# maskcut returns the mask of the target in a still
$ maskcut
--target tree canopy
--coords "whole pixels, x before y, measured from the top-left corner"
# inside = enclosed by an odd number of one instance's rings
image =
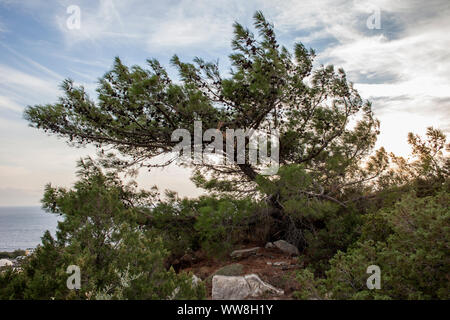
[[[172,152],[179,141],[172,141],[171,136],[175,129],[185,129],[194,136],[194,121],[202,121],[203,128],[218,128],[225,138],[226,129],[252,129],[268,132],[275,129],[279,134],[279,161],[281,166],[300,165],[314,175],[314,184],[306,191],[310,195],[336,200],[337,190],[362,183],[377,175],[386,163],[383,149],[369,162],[369,166],[363,170],[358,164],[372,151],[380,124],[374,117],[370,103],[362,99],[342,69],[337,70],[331,65],[313,67],[315,53],[300,43],[295,44],[292,52],[277,42],[273,25],[259,11],[253,16],[256,33],[235,22],[229,73],[224,76],[220,72],[218,62],[208,62],[196,57],[192,63],[182,62],[176,54],[170,61],[178,71],[179,79],[171,79],[163,66],[155,58],[147,61],[149,68],[137,66],[127,67],[116,57],[113,68],[99,80],[96,101],[90,98],[83,87],[77,86],[69,79],[62,83],[64,94],[57,103],[27,107],[25,117],[32,126],[62,137],[74,145],[95,144],[99,149],[104,165],[121,169],[134,169],[145,167],[165,166],[175,161],[180,154]],[[255,191],[255,185],[262,166],[244,162],[213,165],[207,162],[191,164],[197,170],[194,180],[199,186],[222,192],[242,192]],[[165,161],[156,163],[150,160],[160,155],[170,156]],[[200,147],[204,150],[209,143],[203,140]],[[225,150],[217,150],[218,156],[225,156]],[[249,142],[247,138],[245,145],[248,154]]]

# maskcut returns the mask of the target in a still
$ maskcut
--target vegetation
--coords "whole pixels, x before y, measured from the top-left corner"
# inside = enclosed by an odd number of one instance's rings
[[[413,194],[407,194],[392,208],[382,210],[368,217],[366,228],[385,228],[389,231],[378,234],[363,233],[360,239],[353,244],[346,252],[339,251],[330,261],[330,267],[324,278],[315,279],[311,269],[306,269],[299,274],[298,278],[304,289],[297,294],[303,298],[366,299],[450,299],[448,275],[450,262],[448,254],[450,219],[449,207],[450,201],[448,185],[446,189],[433,196],[419,198]],[[382,266],[382,286],[380,290],[367,290],[366,283],[367,275],[366,268],[371,265]]]
[[[20,256],[25,256],[26,253],[25,250],[16,250],[12,252],[0,252],[0,259],[12,259],[16,258]]]
[[[185,274],[176,275],[173,269],[166,270],[163,265],[163,259],[169,254],[165,249],[160,236],[151,230],[142,227],[147,209],[140,207],[145,204],[149,205],[154,194],[135,190],[134,185],[123,185],[115,174],[105,174],[90,160],[80,163],[79,180],[72,190],[47,186],[43,201],[44,208],[53,213],[63,215],[64,220],[58,223],[58,229],[55,240],[48,232],[42,237],[42,244],[22,267],[23,270],[10,270],[0,277],[1,288],[0,297],[16,299],[81,299],[103,297],[129,299],[166,299],[177,289],[177,298],[200,298],[205,294],[201,285],[193,288],[191,275]],[[67,276],[66,271],[69,265],[77,265],[81,271],[81,290],[68,290],[66,283]]]
[[[201,299],[206,295],[203,284],[193,285],[192,276],[176,268],[176,261],[189,253],[203,252],[211,259],[218,259],[238,245],[284,239],[299,248],[304,269],[297,276],[301,289],[295,296],[308,299],[449,299],[449,187],[450,159],[445,151],[450,151],[445,135],[437,129],[429,128],[425,140],[413,133],[407,138],[413,149],[411,161],[388,153],[383,149],[373,150],[380,129],[369,102],[364,101],[346,78],[345,72],[332,66],[313,67],[314,52],[297,43],[292,53],[276,41],[273,25],[258,11],[254,17],[257,36],[236,22],[231,56],[231,76],[221,77],[218,64],[196,58],[193,63],[183,63],[176,55],[171,59],[182,81],[173,81],[157,60],[148,60],[149,70],[137,66],[127,67],[117,58],[112,69],[99,80],[97,104],[88,97],[84,89],[67,80],[61,85],[64,92],[58,103],[28,107],[24,115],[33,126],[64,138],[72,145],[94,144],[98,149],[98,160],[86,159],[79,163],[79,179],[72,189],[56,188],[48,185],[42,202],[45,210],[64,217],[54,238],[47,232],[42,239],[42,244],[21,266],[22,270],[7,268],[0,273],[0,299]],[[217,128],[225,142],[225,131],[242,129],[277,130],[280,138],[279,171],[273,176],[260,175],[264,164],[236,164],[189,163],[194,173],[192,180],[210,194],[196,199],[181,199],[171,191],[161,198],[156,188],[149,191],[137,190],[135,183],[124,184],[119,177],[120,172],[135,173],[141,167],[162,167],[182,158],[175,150],[179,141],[172,141],[172,131],[185,128],[191,136],[191,147],[208,148],[209,142],[197,143],[194,138],[194,121],[202,121],[203,128]],[[368,290],[366,267],[377,264],[381,269],[382,289]],[[68,265],[78,265],[81,270],[81,290],[69,290],[66,285]],[[217,157],[226,157],[228,149],[216,150]],[[244,143],[247,156],[251,144],[247,138]],[[165,155],[168,161],[160,162],[159,155]],[[238,160],[235,151],[231,159]]]
[[[359,238],[344,249],[340,249],[328,262],[330,267],[324,269],[320,263],[312,260],[309,267],[299,273],[298,279],[303,289],[297,293],[298,298],[338,299],[450,299],[448,277],[450,265],[449,247],[450,243],[450,183],[448,173],[450,159],[439,152],[445,147],[445,137],[438,131],[431,128],[427,131],[428,141],[422,141],[418,136],[409,135],[409,141],[417,158],[413,163],[407,163],[404,159],[394,158],[400,165],[397,169],[386,174],[384,183],[388,180],[398,182],[377,192],[367,213],[361,216]],[[380,290],[368,290],[366,286],[367,268],[371,265],[380,265],[383,283]],[[407,175],[411,180],[405,179]]]
[[[332,66],[323,66],[313,69],[314,50],[308,50],[300,43],[295,44],[293,53],[278,44],[272,24],[265,19],[260,11],[254,17],[257,36],[236,22],[234,27],[233,51],[230,55],[231,75],[225,78],[220,74],[218,64],[196,58],[192,64],[183,62],[175,55],[171,64],[178,70],[181,82],[174,82],[157,60],[148,60],[150,70],[137,66],[127,67],[117,58],[111,71],[107,72],[99,81],[97,104],[90,98],[82,87],[76,87],[70,79],[62,84],[63,94],[58,103],[28,107],[24,114],[32,126],[57,135],[76,145],[93,144],[98,147],[103,165],[114,169],[131,171],[144,167],[163,167],[181,158],[176,149],[178,142],[172,140],[173,130],[186,129],[191,137],[191,147],[203,150],[209,146],[209,141],[196,142],[193,122],[201,120],[203,128],[217,128],[221,134],[214,139],[222,139],[223,150],[215,150],[218,157],[229,157],[235,161],[216,165],[203,161],[191,164],[196,171],[194,179],[198,186],[217,194],[229,193],[237,197],[253,192],[267,197],[271,216],[283,224],[291,223],[280,205],[284,195],[275,183],[270,189],[258,189],[262,165],[254,165],[247,161],[242,164],[237,163],[237,150],[226,150],[225,137],[227,130],[253,129],[265,132],[278,131],[280,136],[279,163],[283,166],[301,167],[309,173],[310,183],[299,185],[301,193],[310,198],[331,200],[339,204],[338,195],[349,188],[358,188],[364,182],[378,175],[385,164],[386,153],[381,149],[376,156],[370,159],[367,167],[363,168],[357,164],[369,154],[375,143],[380,125],[373,115],[370,103],[363,101],[346,77],[345,72]],[[168,161],[155,163],[150,161],[161,154],[170,157]],[[244,143],[247,156],[251,143],[247,138]],[[116,151],[104,153],[104,149]]]

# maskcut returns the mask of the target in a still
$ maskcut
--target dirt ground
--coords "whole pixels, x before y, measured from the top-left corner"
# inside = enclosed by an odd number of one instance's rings
[[[205,281],[208,299],[210,299],[212,289],[210,280],[216,271],[225,266],[232,264],[241,264],[243,267],[243,271],[240,275],[254,274],[258,275],[261,279],[277,288],[284,290],[285,295],[276,297],[260,297],[263,299],[292,299],[295,291],[300,288],[295,278],[297,271],[303,268],[298,257],[292,257],[282,252],[276,248],[267,249],[261,246],[256,254],[245,258],[232,258],[229,256],[221,260],[215,259],[209,259],[200,252],[196,252],[190,260],[193,261],[186,267],[179,271],[191,272]],[[256,247],[255,245],[248,245],[239,249],[246,249]]]

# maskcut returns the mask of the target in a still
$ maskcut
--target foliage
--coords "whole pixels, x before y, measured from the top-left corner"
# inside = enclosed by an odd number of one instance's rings
[[[127,67],[117,57],[111,70],[100,79],[95,101],[69,79],[62,83],[63,95],[56,104],[29,106],[24,117],[35,127],[64,138],[72,145],[94,144],[98,150],[99,162],[107,174],[90,160],[81,163],[80,179],[72,190],[47,186],[43,202],[45,209],[64,216],[54,240],[47,232],[35,254],[24,264],[22,272],[7,269],[0,274],[0,298],[72,299],[201,298],[204,294],[203,286],[192,286],[191,276],[169,269],[171,257],[180,257],[188,252],[203,250],[216,257],[255,237],[261,242],[283,238],[301,249],[303,262],[308,267],[297,275],[302,288],[296,295],[301,299],[448,299],[449,200],[450,159],[445,152],[450,150],[443,131],[429,127],[425,139],[410,133],[407,139],[412,148],[412,158],[406,159],[386,152],[383,148],[373,151],[380,126],[369,102],[363,101],[343,70],[328,66],[313,67],[315,52],[296,42],[292,52],[277,43],[274,27],[259,11],[254,14],[254,24],[257,34],[235,22],[230,59],[231,71],[226,78],[221,75],[218,63],[195,58],[192,64],[183,62],[175,55],[170,61],[179,74],[179,79],[173,80],[156,59],[148,60],[149,70],[138,66]],[[178,141],[172,141],[173,130],[186,129],[190,138],[189,147],[209,148],[210,141],[203,141],[199,147],[194,136],[194,121],[201,121],[204,129],[217,128],[221,134],[215,140],[225,139],[227,130],[250,129],[279,133],[280,147],[278,174],[262,177],[263,164],[236,164],[237,154],[223,148],[215,151],[217,158],[231,157],[232,163],[180,163],[194,169],[192,182],[208,191],[208,195],[193,199],[180,199],[172,192],[167,192],[165,201],[157,201],[157,191],[138,191],[135,184],[124,185],[118,177],[118,172],[128,171],[134,174],[142,167],[163,167],[183,158],[175,152]],[[80,265],[82,272],[82,290],[70,292],[65,285],[66,267],[70,264]],[[368,265],[379,265],[382,271],[382,290],[368,290],[366,285]],[[164,162],[153,161],[159,155],[170,157]],[[249,139],[244,140],[246,156],[250,147]]]
[[[299,293],[299,297],[315,297],[319,295],[323,298],[327,296],[336,299],[448,299],[450,290],[447,277],[450,263],[448,252],[450,244],[450,197],[448,187],[433,196],[419,198],[413,194],[408,194],[392,208],[381,210],[373,217],[367,220],[367,225],[360,240],[345,253],[340,250],[330,262],[331,266],[324,279],[314,279],[314,275],[309,270],[299,274],[298,280],[304,285],[305,290]],[[368,290],[366,286],[366,280],[369,276],[365,269],[370,265],[377,265],[381,268],[382,290]],[[385,228],[391,232],[385,231],[381,236],[374,231],[373,222],[379,224],[375,227],[379,229]]]
[[[268,189],[264,193],[280,195],[279,203],[288,217],[286,240],[301,248],[305,249],[305,262],[315,264],[316,271],[326,271],[329,259],[339,250],[344,250],[358,238],[361,221],[361,214],[351,203],[347,204],[325,195],[317,183],[318,179],[316,173],[307,170],[304,165],[290,165],[280,168],[279,179],[265,180],[260,183],[260,187]],[[302,190],[316,190],[311,192],[306,192]]]
[[[19,256],[25,256],[25,250],[16,250],[12,252],[0,252],[0,259],[13,259],[18,257]]]
[[[294,44],[292,52],[277,42],[274,27],[259,11],[253,16],[256,34],[238,23],[234,23],[234,37],[232,41],[232,52],[229,56],[231,67],[230,77],[220,75],[218,62],[208,62],[196,57],[192,63],[182,62],[176,54],[171,60],[172,66],[178,70],[180,81],[173,81],[163,66],[155,59],[148,60],[149,70],[138,66],[127,67],[117,57],[111,70],[99,80],[97,103],[89,97],[83,87],[76,87],[71,79],[64,81],[62,87],[64,94],[57,103],[27,107],[25,117],[32,126],[65,138],[70,144],[81,145],[91,143],[98,147],[104,165],[112,168],[135,170],[142,167],[164,166],[174,162],[180,155],[172,153],[179,141],[172,141],[172,132],[177,129],[186,129],[191,137],[189,145],[194,147],[194,121],[201,120],[204,129],[217,128],[220,132],[219,137],[225,139],[227,130],[252,129],[265,132],[278,131],[280,136],[280,148],[279,161],[281,165],[299,164],[316,172],[315,181],[325,192],[319,197],[336,197],[336,190],[358,185],[377,176],[384,167],[383,157],[377,157],[378,162],[363,169],[358,164],[369,155],[375,143],[379,125],[372,112],[371,104],[363,100],[347,79],[345,72],[330,65],[313,68],[314,51],[299,43]],[[190,163],[197,168],[195,180],[199,186],[221,193],[231,193],[242,196],[255,191],[255,181],[263,166],[246,162],[242,164],[232,163],[228,164]],[[151,159],[161,154],[170,155],[170,160],[154,164]],[[230,150],[225,150],[226,143],[222,140],[223,150],[215,150],[218,157],[225,157]],[[204,140],[200,147],[203,151],[210,143]],[[247,155],[249,148],[249,138],[244,143]],[[231,158],[236,161],[237,154],[234,149]],[[303,190],[314,195],[314,190]],[[112,151],[104,154],[104,148]]]
[[[380,180],[381,187],[386,188],[393,185],[403,185],[410,184],[419,192],[424,195],[433,193],[444,181],[450,177],[450,158],[446,155],[445,151],[450,152],[450,143],[447,143],[446,137],[442,131],[428,126],[425,140],[416,134],[409,133],[408,138],[408,142],[412,149],[412,159],[406,159],[391,154],[391,158],[394,165]]]
[[[255,207],[249,200],[239,200],[223,199],[203,198],[198,207],[199,216],[195,225],[195,230],[199,233],[202,246],[207,252],[217,255],[228,253],[233,246],[244,238],[246,233],[248,233],[249,219]]]
[[[80,179],[71,190],[47,186],[43,202],[44,208],[53,213],[63,215],[64,220],[59,222],[55,240],[47,231],[42,240],[42,244],[18,273],[9,272],[0,275],[0,282],[8,284],[0,290],[0,298],[27,299],[92,299],[100,292],[112,298],[135,299],[165,299],[177,288],[181,289],[179,296],[186,298],[202,297],[200,289],[192,290],[191,276],[183,274],[177,275],[173,271],[165,269],[163,263],[168,254],[159,236],[151,230],[142,227],[146,210],[139,205],[151,201],[152,193],[134,190],[133,185],[123,185],[116,175],[103,173],[91,160],[80,162]],[[69,265],[77,265],[81,271],[81,290],[69,290],[66,285],[67,277],[66,270]],[[128,277],[124,284],[124,272]],[[20,290],[12,289],[19,286]],[[10,281],[11,276],[16,279]]]
[[[175,197],[170,198],[166,201],[160,203],[151,210],[151,227],[159,232],[163,238],[166,245],[174,256],[181,256],[187,252],[201,249],[210,255],[218,257],[228,253],[234,245],[247,239],[251,238],[251,226],[260,222],[255,214],[259,205],[249,199],[234,199],[227,197],[218,198],[213,196],[202,196],[197,199],[179,199]]]

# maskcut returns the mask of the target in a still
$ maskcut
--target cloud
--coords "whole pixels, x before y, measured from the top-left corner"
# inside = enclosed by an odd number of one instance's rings
[[[91,2],[82,1],[79,6],[81,10],[81,28],[77,30],[68,30],[66,23],[68,16],[63,10],[56,12],[55,21],[65,38],[67,44],[72,46],[83,42],[99,44],[105,41],[119,41],[148,46],[149,49],[158,49],[163,46],[180,47],[202,44],[218,45],[222,40],[219,36],[226,30],[230,31],[233,20],[230,10],[218,10],[217,2],[197,1],[172,1],[170,7],[158,1],[123,1],[103,0],[98,2],[98,6],[93,6]],[[219,6],[225,2],[218,1]]]
[[[10,110],[14,112],[22,112],[23,110],[23,106],[22,106],[8,97],[0,95],[0,109],[5,109]]]
[[[390,150],[405,155],[410,151],[406,141],[407,132],[425,133],[425,128],[432,125],[450,134],[450,90],[450,39],[448,35],[450,31],[450,2],[446,1],[366,1],[304,1],[281,1],[273,15],[276,27],[286,34],[301,33],[294,40],[305,41],[307,45],[321,44],[317,59],[318,63],[331,64],[344,68],[363,98],[372,100],[376,116],[381,119],[381,133],[377,146],[385,146]],[[368,29],[366,25],[367,18],[374,13],[377,8],[380,12],[381,29]]]
[[[63,77],[57,73],[28,57],[20,53],[9,46],[3,43],[0,43],[0,45],[9,51],[17,58],[19,58],[24,62],[28,64],[32,67],[36,69],[40,72],[44,72],[48,76],[52,77],[54,79],[59,80],[63,79]]]
[[[42,103],[56,100],[58,93],[58,89],[57,87],[58,81],[46,79],[43,77],[34,76],[30,74],[2,64],[0,64],[0,107],[18,112],[22,111],[26,104],[31,103]]]

